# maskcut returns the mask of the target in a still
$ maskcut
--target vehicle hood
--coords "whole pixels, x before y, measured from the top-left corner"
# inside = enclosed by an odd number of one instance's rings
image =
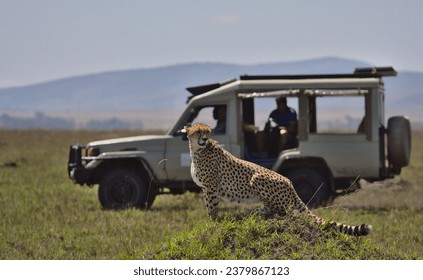
[[[101,152],[118,151],[149,151],[158,149],[162,149],[166,140],[173,137],[169,135],[144,135],[142,136],[137,136],[111,139],[95,141],[88,143],[87,147],[99,147]]]

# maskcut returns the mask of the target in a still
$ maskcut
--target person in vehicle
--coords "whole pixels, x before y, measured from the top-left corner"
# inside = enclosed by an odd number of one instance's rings
[[[277,108],[270,113],[269,118],[268,125],[272,126],[272,122],[278,126],[279,130],[280,139],[279,144],[279,151],[284,149],[296,147],[297,137],[297,129],[298,123],[297,118],[297,114],[295,110],[287,105],[287,101],[286,97],[281,96],[276,99]]]
[[[218,105],[214,107],[213,112],[213,117],[217,122],[215,128],[212,130],[214,134],[225,134],[226,132],[226,106],[222,105]]]
[[[264,149],[265,143],[270,157],[275,157],[281,150],[293,148],[297,146],[297,128],[298,124],[296,111],[287,105],[287,98],[282,96],[276,99],[277,108],[271,112],[265,126],[264,133],[259,133],[257,139],[257,149],[259,154],[262,154]]]

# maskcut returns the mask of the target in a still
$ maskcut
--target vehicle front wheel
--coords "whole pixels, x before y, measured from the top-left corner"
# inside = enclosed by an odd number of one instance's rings
[[[332,193],[327,179],[319,172],[314,169],[310,168],[295,168],[287,171],[285,176],[290,179],[297,193],[303,202],[310,208],[314,208],[326,205],[332,198]]]
[[[100,182],[98,193],[101,205],[106,209],[122,209],[134,207],[136,208],[143,209],[148,208],[154,200],[155,192],[152,191],[148,192],[148,187],[139,175],[130,170],[124,169],[118,169],[112,171],[105,176],[103,178]]]

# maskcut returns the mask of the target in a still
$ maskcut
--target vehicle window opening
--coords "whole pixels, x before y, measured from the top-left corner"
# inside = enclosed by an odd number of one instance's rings
[[[226,115],[227,117],[227,105],[215,104],[217,105],[212,105],[200,107],[193,108],[187,122],[187,125],[191,125],[195,123],[202,123],[210,126],[214,135],[219,135],[226,134],[227,120]]]
[[[244,145],[245,154],[248,159],[262,162],[268,159],[274,160],[282,150],[298,147],[298,98],[286,97],[286,104],[290,110],[294,111],[295,126],[295,131],[292,139],[289,129],[289,138],[284,134],[288,133],[287,128],[283,128],[273,120],[269,119],[270,115],[277,107],[277,95],[263,95],[266,97],[244,98],[242,101]]]
[[[309,133],[332,134],[350,134],[365,133],[365,100],[363,96],[324,96],[326,97],[318,96],[313,96],[309,98]]]

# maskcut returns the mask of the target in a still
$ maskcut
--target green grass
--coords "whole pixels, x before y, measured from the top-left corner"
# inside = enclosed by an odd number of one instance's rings
[[[374,233],[368,237],[356,238],[325,231],[304,221],[301,217],[289,217],[278,220],[264,220],[252,217],[239,220],[237,213],[243,208],[223,203],[222,213],[226,218],[219,222],[212,222],[208,220],[201,194],[169,195],[157,197],[150,211],[127,210],[123,211],[103,211],[98,201],[97,187],[89,188],[75,185],[68,179],[66,167],[69,145],[79,141],[83,143],[94,140],[139,134],[141,132],[86,132],[28,130],[24,131],[0,131],[0,259],[212,259],[412,259],[423,259],[422,203],[423,163],[423,132],[414,133],[412,163],[403,172],[401,177],[379,185],[370,183],[357,193],[335,200],[333,207],[314,211],[321,217],[351,224],[371,223],[374,227]]]
[[[352,237],[333,231],[324,229],[302,216],[290,216],[265,220],[256,216],[251,216],[240,220],[230,217],[216,223],[204,222],[196,226],[193,230],[183,232],[170,240],[164,245],[157,246],[155,250],[147,251],[143,257],[147,259],[217,259],[221,260],[244,259],[348,259],[401,259],[406,257],[394,251],[379,246],[373,241],[365,237]]]

